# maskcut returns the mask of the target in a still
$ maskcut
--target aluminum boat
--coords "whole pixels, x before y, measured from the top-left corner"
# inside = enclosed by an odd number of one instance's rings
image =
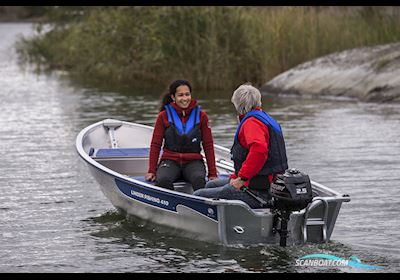
[[[153,127],[114,119],[106,119],[90,125],[82,130],[76,137],[76,148],[79,155],[87,165],[91,174],[98,184],[101,190],[116,209],[125,215],[139,218],[177,231],[180,235],[199,240],[218,243],[226,246],[240,244],[279,244],[280,236],[276,229],[276,212],[270,208],[251,209],[246,203],[238,200],[212,199],[192,195],[193,190],[188,182],[176,182],[173,190],[165,189],[154,185],[154,183],[145,181],[144,176],[147,172],[149,159],[149,149],[153,131]],[[290,245],[297,244],[329,242],[342,204],[350,201],[350,197],[339,193],[321,184],[311,181],[313,196],[312,200],[305,209],[291,212],[287,227],[288,233],[286,242]],[[227,176],[234,170],[229,149],[215,144],[215,153],[218,176],[222,177]]]

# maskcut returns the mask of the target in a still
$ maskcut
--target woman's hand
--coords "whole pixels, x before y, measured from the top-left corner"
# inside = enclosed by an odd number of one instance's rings
[[[216,176],[211,176],[209,177],[208,178],[209,182],[210,181],[218,179],[218,177]]]
[[[151,181],[151,182],[155,181],[155,174],[153,173],[147,173],[145,176],[145,180],[147,181]]]
[[[232,179],[234,178],[230,179],[230,183],[229,184],[233,186],[235,189],[240,190],[241,190],[241,189],[244,185],[244,181],[239,177],[234,179]]]

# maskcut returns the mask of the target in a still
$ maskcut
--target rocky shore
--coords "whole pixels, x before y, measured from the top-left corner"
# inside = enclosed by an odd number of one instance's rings
[[[352,49],[328,55],[299,65],[277,76],[264,85],[261,90],[265,93],[281,93],[323,97],[326,96],[355,98],[362,101],[383,102],[400,102],[400,43],[399,43]]]

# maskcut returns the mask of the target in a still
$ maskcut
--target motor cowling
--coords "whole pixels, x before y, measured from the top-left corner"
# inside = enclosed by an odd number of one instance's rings
[[[311,202],[312,198],[312,191],[311,182],[309,176],[295,168],[291,168],[286,170],[284,174],[280,174],[276,175],[275,179],[272,183],[270,189],[270,193],[274,200],[274,207],[278,209],[289,211],[297,211],[302,209],[306,207]]]

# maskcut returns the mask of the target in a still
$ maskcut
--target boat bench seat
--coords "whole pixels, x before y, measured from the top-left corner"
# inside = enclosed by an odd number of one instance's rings
[[[185,193],[191,194],[193,193],[193,189],[190,183],[186,181],[182,180],[178,180],[178,181],[174,183],[174,190]],[[145,176],[130,176],[130,178],[143,182],[153,185],[155,185],[155,182],[146,181],[144,177]]]
[[[122,174],[126,174],[131,176],[145,174],[147,171],[149,159],[150,148],[90,148],[88,155],[101,164],[117,172]]]
[[[107,158],[114,157],[112,158],[119,157],[145,157],[145,158],[149,157],[150,149],[151,148],[105,148],[97,149],[91,148],[88,155],[94,158]]]
[[[179,181],[174,182],[174,190],[186,193],[191,194],[193,193],[193,189],[190,182],[185,181],[182,179],[177,180]],[[131,176],[129,177],[152,185],[155,185],[155,182],[146,181],[144,177],[145,176]],[[225,178],[229,177],[229,174],[219,174],[218,178]]]

